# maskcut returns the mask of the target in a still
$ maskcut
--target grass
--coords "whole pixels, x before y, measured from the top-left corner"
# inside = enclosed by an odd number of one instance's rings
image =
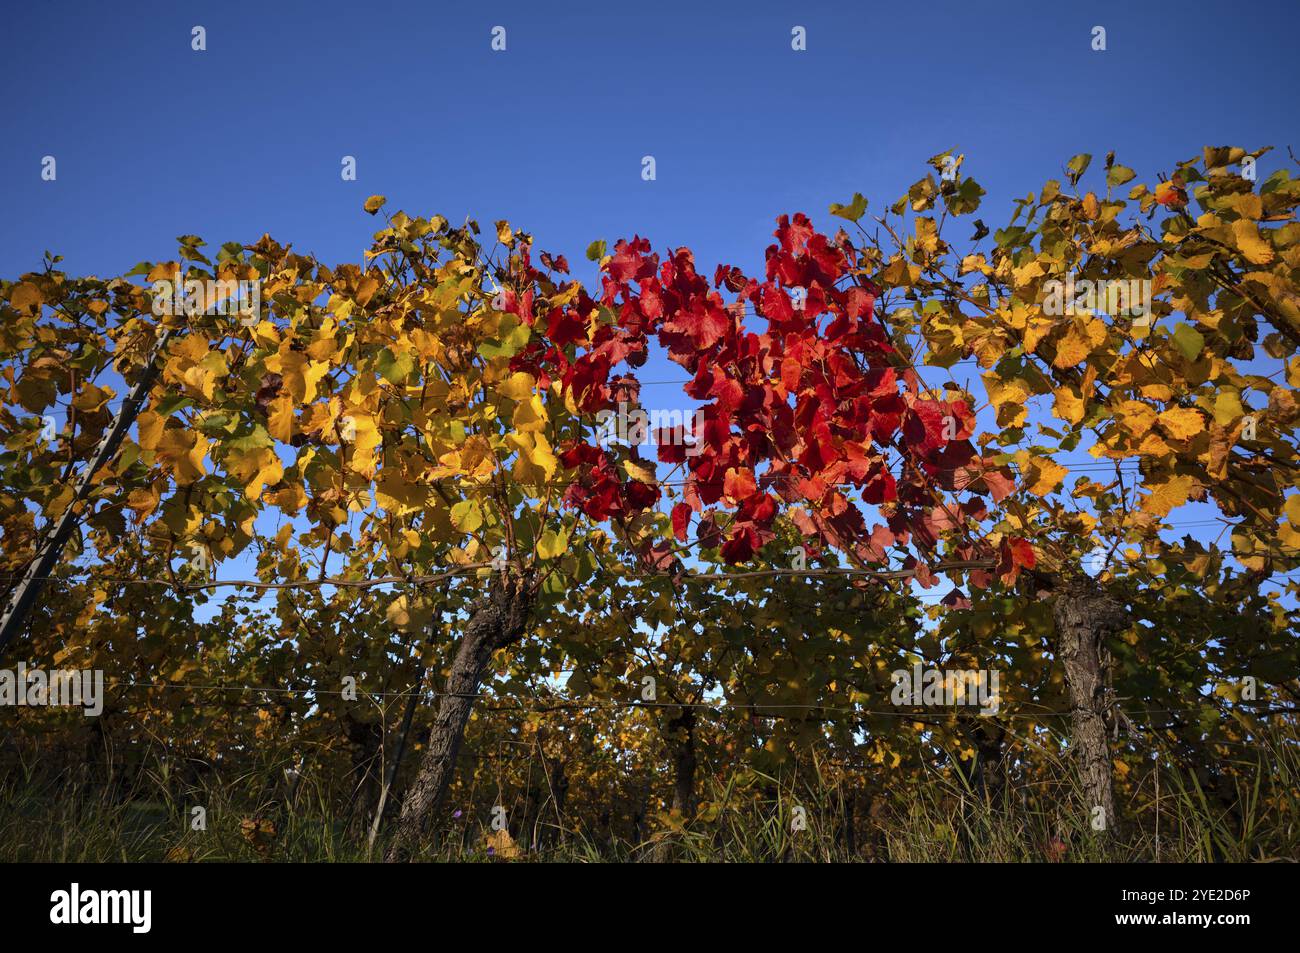
[[[530,851],[467,816],[490,819],[490,807],[472,806],[426,847],[420,860],[476,862],[508,858],[542,862],[918,862],[1274,861],[1300,858],[1300,755],[1294,742],[1278,737],[1262,742],[1231,791],[1207,792],[1195,773],[1166,762],[1125,791],[1123,823],[1118,831],[1094,832],[1067,766],[1056,762],[1030,779],[1008,781],[996,797],[975,792],[958,776],[935,772],[905,788],[887,784],[871,798],[859,791],[851,841],[844,825],[846,789],[815,768],[795,782],[748,770],[704,787],[701,813],[691,822],[660,813],[642,838],[614,836],[577,817],[535,819],[530,832],[542,845]],[[268,763],[233,777],[206,776],[202,782],[185,781],[162,763],[134,772],[130,783],[71,775],[45,776],[35,765],[21,765],[0,783],[0,858],[7,861],[360,862],[382,858],[383,836],[371,852],[367,847],[368,822],[360,813],[344,814],[319,778],[305,776],[289,790],[283,779],[283,764]]]

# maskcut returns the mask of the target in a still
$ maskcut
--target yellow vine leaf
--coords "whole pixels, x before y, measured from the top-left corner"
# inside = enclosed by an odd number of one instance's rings
[[[653,484],[655,481],[655,472],[653,467],[648,467],[631,460],[625,460],[622,464],[623,468],[629,477],[642,483]]]
[[[505,438],[508,445],[518,453],[513,469],[513,476],[519,482],[533,488],[550,481],[558,468],[558,462],[545,436],[541,433],[523,432],[508,434]]]
[[[534,394],[528,399],[520,402],[516,408],[512,417],[512,423],[516,430],[523,432],[538,432],[543,431],[548,420],[547,412],[542,402],[540,395]]]
[[[1045,496],[1056,490],[1069,472],[1068,468],[1047,458],[1036,458],[1030,460],[1025,469],[1025,484],[1029,492],[1036,496]]]
[[[528,399],[535,387],[535,378],[527,372],[515,372],[499,384],[497,388],[502,395],[516,401],[524,401]]]
[[[1085,417],[1085,402],[1072,386],[1063,386],[1054,392],[1055,401],[1053,411],[1055,416],[1072,424],[1080,424]]]
[[[485,836],[485,846],[491,849],[495,856],[503,859],[512,860],[522,856],[522,851],[507,830],[492,831]]]
[[[291,350],[287,339],[282,345],[279,353],[268,358],[265,363],[266,369],[282,374],[284,386],[296,404],[312,403],[317,397],[317,385],[328,372],[330,365],[326,363],[313,361],[305,353]]]
[[[225,459],[226,470],[244,485],[244,490],[248,499],[255,501],[259,499],[265,486],[279,482],[283,476],[283,467],[273,447],[261,447],[246,452],[236,451],[230,452]]]
[[[375,420],[372,416],[358,411],[349,411],[339,418],[341,430],[347,431],[343,435],[350,451],[349,467],[353,472],[369,477],[374,475],[377,463],[375,451],[383,441]]]
[[[1132,436],[1140,438],[1146,435],[1154,425],[1157,419],[1157,413],[1151,406],[1140,401],[1126,400],[1121,403],[1117,409],[1117,415],[1120,419],[1124,427]]]
[[[558,532],[554,530],[546,530],[542,535],[537,544],[537,555],[539,559],[546,560],[557,558],[567,551],[569,541],[567,532]]]
[[[464,500],[451,507],[451,523],[459,530],[464,533],[472,533],[483,524],[483,511],[478,501],[472,500]]]
[[[276,440],[287,443],[292,439],[294,418],[293,405],[289,397],[282,394],[271,402],[268,416],[267,431]]]
[[[1171,408],[1160,413],[1157,418],[1160,425],[1173,439],[1183,440],[1188,439],[1202,432],[1205,426],[1205,420],[1198,411],[1188,408]]]
[[[1175,475],[1169,477],[1166,481],[1152,485],[1152,492],[1142,499],[1141,509],[1145,512],[1162,518],[1175,508],[1184,505],[1188,500],[1195,484],[1191,476]]]
[[[205,475],[204,459],[210,443],[202,434],[188,429],[174,428],[163,432],[157,443],[156,451],[159,460],[171,466],[174,477],[178,485],[187,485],[195,482]]]
[[[1074,366],[1086,360],[1093,350],[1105,341],[1107,334],[1106,325],[1095,317],[1089,315],[1074,318],[1056,345],[1056,355],[1052,363],[1059,368]]]
[[[144,410],[137,417],[138,442],[143,451],[152,451],[156,449],[163,432],[165,419],[152,410]]]
[[[1267,264],[1274,260],[1273,248],[1261,236],[1255,223],[1247,219],[1239,219],[1232,224],[1233,235],[1238,248],[1246,259],[1253,264]]]

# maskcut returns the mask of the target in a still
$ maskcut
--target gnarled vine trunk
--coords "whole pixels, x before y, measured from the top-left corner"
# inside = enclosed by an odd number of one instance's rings
[[[1094,829],[1112,831],[1117,823],[1112,776],[1112,762],[1107,735],[1111,704],[1110,657],[1105,640],[1123,630],[1128,625],[1128,617],[1122,604],[1091,580],[1071,580],[1060,590],[1053,607],[1058,653],[1063,665],[1072,708],[1072,739]],[[1103,826],[1096,826],[1098,808]]]
[[[487,596],[472,605],[464,634],[452,665],[417,775],[405,797],[397,826],[385,856],[387,862],[405,861],[412,856],[441,807],[451,783],[465,728],[485,672],[494,652],[515,642],[523,636],[529,619],[531,602],[526,580],[499,576],[492,582]]]
[[[678,714],[665,722],[663,736],[673,767],[673,788],[670,808],[681,816],[682,821],[688,821],[693,817],[696,809],[695,779],[697,767],[694,731],[696,721],[695,712],[689,708],[682,708]],[[655,843],[645,856],[649,861],[659,863],[671,861],[676,850],[669,840]]]
[[[680,812],[683,819],[688,820],[693,817],[695,810],[695,779],[697,764],[694,733],[695,713],[692,709],[683,709],[680,714],[667,722],[668,738],[674,764],[674,785],[672,809]]]

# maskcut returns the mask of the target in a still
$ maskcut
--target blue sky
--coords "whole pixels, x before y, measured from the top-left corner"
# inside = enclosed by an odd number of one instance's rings
[[[1011,200],[1058,176],[1071,154],[1112,150],[1146,182],[1208,143],[1279,147],[1260,162],[1261,180],[1288,160],[1284,148],[1300,139],[1294,98],[1299,72],[1300,4],[1266,0],[1239,7],[1193,2],[751,3],[566,4],[57,2],[15,5],[6,11],[6,55],[0,62],[6,117],[0,152],[0,273],[10,278],[37,267],[46,248],[61,255],[72,273],[119,274],[141,261],[173,258],[176,235],[198,233],[210,243],[253,241],[265,232],[329,262],[355,261],[378,223],[360,208],[370,193],[388,195],[388,210],[509,221],[535,234],[538,248],[565,254],[582,278],[593,277],[582,252],[593,239],[645,234],[658,249],[689,243],[707,274],[721,261],[758,271],[777,214],[804,210],[833,231],[825,206],[861,191],[879,212],[926,172],[923,160],[952,146],[967,156],[962,170],[988,190],[980,216],[993,227],[1009,218]],[[640,375],[647,380],[681,378],[681,370],[656,359]],[[669,399],[645,394],[646,403],[674,407],[686,399],[673,387]],[[340,179],[342,157],[356,157],[357,181]],[[640,178],[644,155],[656,157],[657,180]],[[807,30],[807,51],[790,49],[795,25]],[[207,50],[191,50],[191,29],[205,27]],[[56,158],[57,180],[41,181],[41,161]],[[506,27],[506,51],[490,49],[495,26]],[[1107,50],[1092,50],[1093,27],[1105,27]]]
[[[1075,153],[1111,150],[1147,179],[1210,142],[1283,147],[1298,138],[1293,98],[1300,70],[1293,48],[1300,8],[1288,0],[1259,0],[1235,15],[1224,4],[1152,2],[849,4],[751,2],[703,4],[169,3],[62,2],[13,5],[6,13],[7,52],[0,65],[7,116],[0,166],[6,224],[0,242],[0,272],[10,277],[36,266],[45,248],[64,254],[69,270],[104,274],[174,254],[176,235],[198,233],[213,244],[271,234],[331,260],[353,260],[376,224],[360,207],[372,192],[390,196],[389,208],[490,222],[504,216],[574,262],[592,239],[641,232],[659,247],[689,242],[701,262],[758,266],[776,215],[801,209],[825,221],[825,206],[861,190],[878,211],[924,172],[923,160],[953,145],[968,156],[963,170],[988,189],[986,221],[1005,217],[1011,197],[1033,189]],[[339,162],[347,154],[358,159],[358,181],[342,182]],[[794,25],[807,27],[807,52],[790,50]],[[1107,51],[1090,50],[1092,26],[1107,28]],[[207,51],[190,50],[193,25],[207,28]],[[45,154],[59,161],[55,183],[39,178]],[[656,157],[658,180],[642,182],[640,160]],[[496,24],[507,29],[506,52],[489,49]],[[1284,150],[1261,163],[1261,178],[1286,159]]]

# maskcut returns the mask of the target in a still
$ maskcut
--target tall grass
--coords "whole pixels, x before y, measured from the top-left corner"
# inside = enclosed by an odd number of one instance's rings
[[[1052,772],[1036,771],[1032,779],[1008,778],[995,794],[975,787],[961,775],[935,771],[907,787],[886,785],[872,795],[852,791],[817,768],[792,781],[748,770],[705,785],[700,798],[706,807],[693,821],[660,814],[639,842],[598,833],[579,819],[552,820],[532,850],[520,831],[520,842],[489,829],[487,811],[479,821],[462,816],[427,845],[419,860],[484,861],[507,857],[540,862],[943,862],[1274,861],[1300,858],[1300,744],[1279,734],[1240,756],[1244,767],[1232,791],[1206,791],[1195,773],[1164,758],[1126,794],[1122,823],[1114,831],[1094,831],[1068,763],[1052,762]],[[36,764],[20,764],[0,779],[0,858],[7,861],[366,862],[383,856],[383,838],[367,849],[368,817],[341,814],[321,779],[309,775],[287,782],[284,763],[271,761],[234,776],[206,773],[196,782],[161,760],[132,773],[130,783],[70,771],[47,777]],[[856,801],[851,835],[844,819]]]

